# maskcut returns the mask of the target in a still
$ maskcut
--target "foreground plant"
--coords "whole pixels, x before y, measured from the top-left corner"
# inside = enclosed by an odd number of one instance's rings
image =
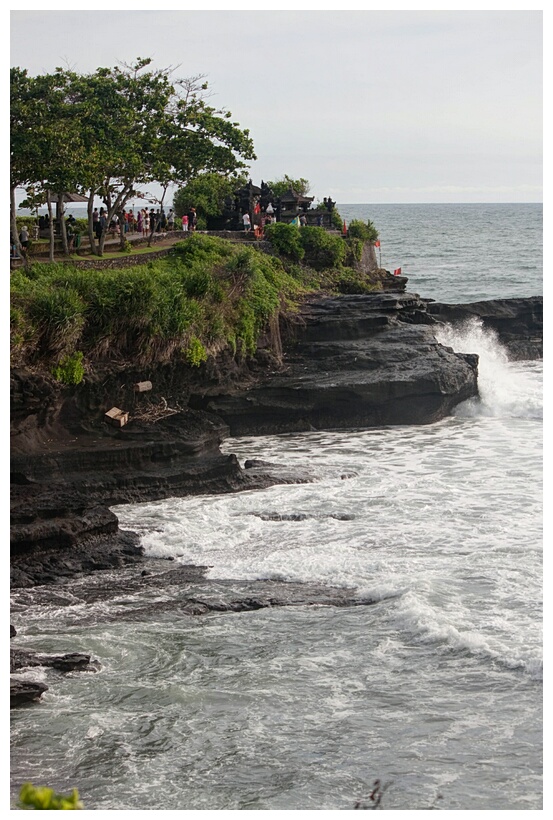
[[[73,788],[71,795],[64,795],[55,793],[54,790],[48,787],[35,787],[30,783],[26,783],[21,788],[19,798],[19,807],[23,809],[50,810],[80,810],[84,808],[82,803],[79,799],[78,790]]]

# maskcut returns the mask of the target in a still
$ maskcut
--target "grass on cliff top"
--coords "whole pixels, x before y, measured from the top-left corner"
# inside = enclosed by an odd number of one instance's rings
[[[229,346],[235,356],[254,353],[260,334],[280,311],[293,311],[307,292],[322,289],[336,289],[348,292],[360,292],[368,287],[354,271],[339,264],[328,270],[314,270],[277,256],[270,256],[248,245],[240,245],[215,237],[194,235],[176,245],[170,256],[115,270],[80,270],[68,264],[37,264],[27,271],[20,269],[11,273],[11,350],[13,365],[33,365],[50,369],[83,353],[86,361],[130,360],[142,364],[153,361],[166,361],[177,354],[191,365],[199,365],[211,355]]]

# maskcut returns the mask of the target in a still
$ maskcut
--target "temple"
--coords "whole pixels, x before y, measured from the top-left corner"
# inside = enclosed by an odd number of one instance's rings
[[[269,222],[282,222],[289,223],[301,220],[303,224],[333,229],[332,212],[335,203],[325,197],[324,208],[311,208],[314,197],[303,196],[290,187],[284,195],[276,197],[269,185],[262,181],[261,187],[257,186],[250,180],[247,184],[235,192],[233,196],[226,196],[223,216],[209,218],[207,228],[212,231],[243,231],[243,214],[249,214],[252,227],[261,229]]]

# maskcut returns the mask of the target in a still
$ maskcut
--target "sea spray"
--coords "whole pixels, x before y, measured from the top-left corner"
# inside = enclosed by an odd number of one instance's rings
[[[442,344],[462,353],[475,353],[479,355],[478,374],[479,398],[469,400],[461,404],[455,411],[455,416],[464,417],[486,416],[516,418],[542,418],[542,403],[541,386],[536,380],[535,375],[541,368],[541,362],[528,369],[527,363],[510,362],[507,349],[499,342],[496,332],[489,328],[484,328],[482,320],[475,317],[454,325],[446,325],[436,332],[436,338]]]

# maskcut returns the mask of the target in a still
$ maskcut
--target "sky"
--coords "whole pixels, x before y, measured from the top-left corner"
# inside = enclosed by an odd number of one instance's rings
[[[263,10],[185,10],[168,7],[151,11],[133,1],[123,10],[102,9],[12,10],[10,14],[10,63],[39,75],[62,65],[84,73],[144,56],[152,57],[156,68],[178,67],[179,76],[205,75],[211,91],[210,104],[230,110],[234,119],[250,130],[258,159],[250,164],[254,184],[284,176],[307,178],[317,200],[329,195],[339,203],[476,202],[529,202],[542,201],[542,11],[479,11]]]

